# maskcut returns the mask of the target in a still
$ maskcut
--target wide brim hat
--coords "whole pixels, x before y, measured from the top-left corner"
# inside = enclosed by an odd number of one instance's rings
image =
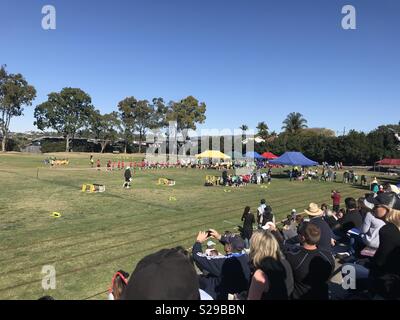
[[[315,203],[310,203],[308,208],[304,210],[306,214],[308,214],[310,216],[319,216],[323,214],[323,210],[319,208],[319,206]]]

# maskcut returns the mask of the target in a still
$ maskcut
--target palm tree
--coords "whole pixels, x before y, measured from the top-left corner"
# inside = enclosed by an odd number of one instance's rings
[[[257,135],[263,139],[265,139],[264,140],[268,138],[268,129],[269,131],[268,125],[264,122],[259,122],[256,128],[257,128],[258,132]]]
[[[298,132],[305,128],[307,128],[307,121],[300,112],[291,112],[286,118],[283,122],[283,124],[282,129],[289,133],[293,134]]]
[[[245,139],[245,132],[248,130],[248,126],[244,124],[243,124],[238,128],[242,130],[242,139]]]
[[[243,124],[238,128],[242,130],[243,134],[248,130],[248,126],[244,124]]]

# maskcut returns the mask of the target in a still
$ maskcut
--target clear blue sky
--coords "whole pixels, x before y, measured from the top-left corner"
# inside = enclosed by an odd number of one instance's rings
[[[140,99],[149,99],[160,96],[169,101],[192,95],[207,104],[207,120],[203,128],[235,128],[244,123],[254,128],[259,121],[266,121],[272,130],[280,131],[282,121],[289,112],[296,111],[303,113],[310,127],[327,127],[336,131],[351,128],[368,131],[381,124],[399,122],[400,115],[400,0],[279,0],[274,1],[262,0],[128,0],[124,1],[30,0],[0,0],[0,64],[7,64],[9,72],[20,72],[36,87],[38,94],[34,105],[44,101],[48,93],[68,86],[81,88],[90,94],[96,107],[105,112],[115,111],[117,103],[125,97],[132,95]],[[41,27],[41,7],[46,4],[53,4],[57,10],[57,31],[44,31]],[[342,30],[341,25],[341,8],[346,4],[353,4],[357,11],[357,30]],[[33,130],[33,107],[26,109],[25,116],[12,121],[11,129],[17,131]]]

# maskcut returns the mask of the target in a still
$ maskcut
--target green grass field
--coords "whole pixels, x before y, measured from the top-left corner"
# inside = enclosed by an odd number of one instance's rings
[[[136,171],[131,190],[122,189],[123,172],[100,172],[89,168],[89,155],[69,154],[70,163],[68,167],[50,168],[43,164],[44,155],[0,154],[0,299],[36,299],[43,295],[51,295],[58,299],[106,299],[105,294],[113,273],[119,269],[123,269],[131,273],[139,259],[162,248],[180,245],[188,248],[192,245],[198,231],[213,228],[221,231],[232,230],[239,224],[244,206],[250,205],[254,213],[261,198],[266,198],[278,219],[286,217],[293,207],[302,212],[309,202],[330,203],[330,190],[337,187],[344,196],[362,196],[366,191],[362,188],[349,185],[311,181],[289,183],[288,179],[274,179],[267,189],[252,185],[242,188],[229,188],[230,192],[224,192],[224,187],[203,187],[205,174],[216,172],[193,169],[173,169]],[[41,270],[44,265],[54,265],[56,269],[57,289],[44,292],[41,285],[42,277]],[[81,193],[82,183],[98,183],[106,185],[106,192],[98,194]],[[158,177],[168,177],[176,180],[176,187],[157,186]],[[105,155],[101,157],[103,166],[109,158],[122,158],[116,155]],[[50,216],[53,211],[62,213],[59,219]],[[176,197],[176,201],[169,201],[170,196]]]

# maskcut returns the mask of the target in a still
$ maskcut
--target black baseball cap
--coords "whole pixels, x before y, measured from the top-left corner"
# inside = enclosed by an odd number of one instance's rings
[[[193,265],[187,257],[176,249],[164,249],[152,254],[144,257],[137,265],[131,276],[127,286],[122,295],[121,300],[200,300],[199,287],[199,283],[197,274]]]
[[[242,251],[245,247],[244,241],[240,236],[235,234],[231,234],[231,235],[223,237],[220,242],[225,245],[226,244],[232,245],[231,246],[233,251]]]
[[[369,207],[376,206],[383,206],[389,209],[395,209],[400,210],[400,198],[393,192],[384,192],[374,196],[374,194],[366,194],[365,201],[364,203]]]

